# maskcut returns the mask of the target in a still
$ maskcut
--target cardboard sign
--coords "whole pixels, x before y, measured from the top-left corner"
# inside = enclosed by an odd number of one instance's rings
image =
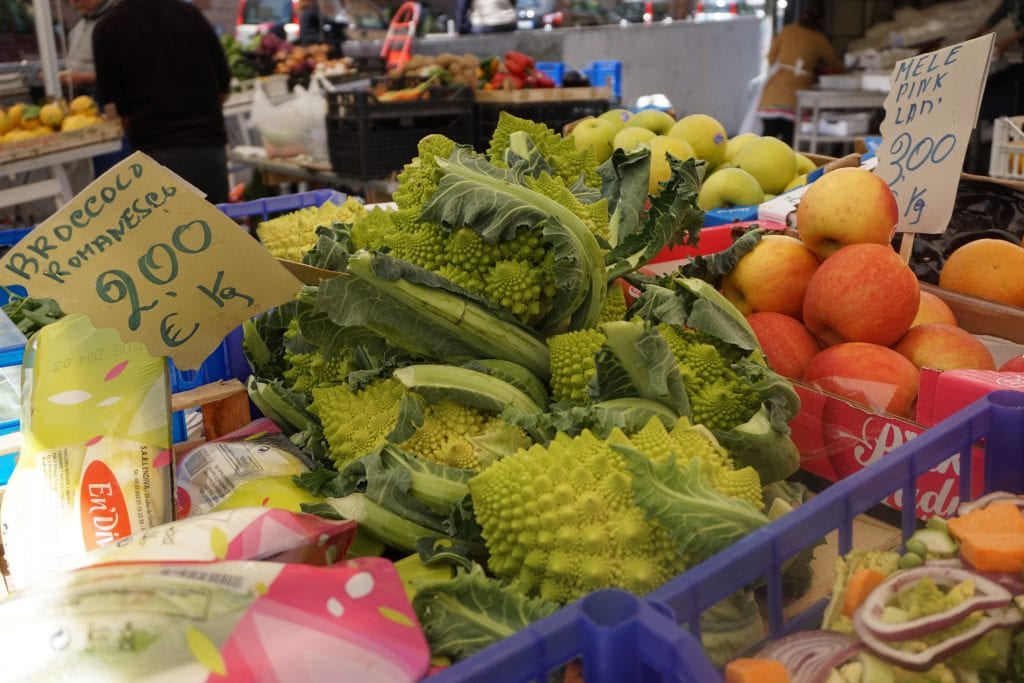
[[[885,102],[885,118],[881,125],[883,143],[877,153],[879,160],[875,173],[885,180],[896,195],[899,217],[897,232],[936,234],[944,232],[951,216],[970,134],[976,123],[980,102],[988,72],[994,34],[989,35],[898,62],[890,77],[890,90]]]
[[[25,286],[30,296],[54,298],[66,312],[86,313],[97,328],[115,328],[124,340],[143,342],[151,354],[170,356],[179,369],[196,369],[234,327],[251,317],[292,299],[302,284],[259,244],[182,180],[142,153],[135,153],[102,175],[53,216],[36,227],[0,261],[0,284]]]

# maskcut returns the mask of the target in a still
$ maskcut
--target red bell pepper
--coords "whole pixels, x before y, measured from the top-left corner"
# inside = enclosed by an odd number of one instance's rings
[[[510,87],[513,89],[522,89],[524,86],[524,78],[507,71],[497,71],[491,79],[490,84],[495,89],[504,89]],[[505,86],[506,81],[510,84]]]
[[[508,72],[515,76],[525,77],[535,70],[535,64],[533,59],[527,55],[517,51],[511,50],[505,53],[504,62]]]

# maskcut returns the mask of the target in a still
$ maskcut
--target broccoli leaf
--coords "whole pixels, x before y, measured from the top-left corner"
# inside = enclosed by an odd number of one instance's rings
[[[633,476],[633,489],[636,496],[636,504],[651,518],[658,520],[669,533],[681,552],[698,561],[704,560],[769,522],[768,518],[748,503],[722,494],[715,490],[701,470],[700,460],[695,458],[685,465],[679,465],[673,457],[657,464],[633,449],[620,445],[612,446],[623,455]]]
[[[711,255],[698,255],[678,269],[678,274],[688,278],[697,278],[707,282],[716,288],[721,288],[723,277],[733,270],[740,258],[751,251],[761,239],[765,232],[763,229],[755,229],[747,232],[726,249]]]
[[[312,249],[303,256],[303,263],[319,268],[339,272],[344,272],[349,254],[355,251],[351,238],[351,225],[336,223],[329,227],[317,227],[317,240]]]
[[[607,339],[595,355],[596,374],[591,382],[591,393],[597,401],[625,398],[639,398],[660,402],[678,415],[688,415],[691,409],[677,362],[664,338],[650,326],[633,322],[619,321],[604,324],[601,328]]]
[[[784,432],[774,428],[768,407],[763,404],[760,409],[746,422],[729,430],[713,429],[711,431],[719,442],[727,451],[738,468],[749,466],[756,470],[762,483],[766,484],[781,480],[793,474],[799,468],[800,454],[792,440],[788,435],[788,426]]]
[[[618,234],[618,242],[606,257],[608,267],[607,276],[609,281],[640,268],[664,249],[685,242],[694,246],[698,241],[705,214],[697,207],[697,196],[707,165],[690,159],[682,161],[670,156],[669,163],[671,173],[657,197],[650,197],[650,207],[642,213],[640,223],[627,232],[628,224],[616,223],[616,216],[620,211],[629,213],[628,219],[647,201],[646,186],[640,192],[630,183],[622,183],[621,189],[631,194],[621,196],[611,222]]]
[[[717,667],[721,667],[763,639],[765,635],[764,623],[754,593],[750,591],[740,591],[717,603],[701,614],[701,642],[711,662]]]
[[[550,165],[540,152],[528,134],[524,131],[517,131],[509,135],[509,147],[505,150],[504,162],[507,167],[514,169],[516,173],[538,177],[543,173],[552,174],[552,169]]]
[[[790,434],[789,422],[799,413],[800,400],[791,383],[785,378],[763,365],[742,358],[739,363],[733,364],[733,369],[748,383],[755,388],[762,401],[762,405],[767,409],[769,420],[773,429],[783,434]]]
[[[559,605],[536,598],[529,598],[515,584],[504,584],[487,576],[478,564],[469,571],[459,571],[451,581],[433,582],[418,588],[412,604],[434,655],[445,655],[457,660],[465,658],[533,623],[556,612]]]
[[[437,190],[424,204],[422,218],[450,229],[469,226],[489,242],[512,239],[520,227],[541,227],[545,238],[554,246],[555,278],[558,286],[551,316],[544,324],[549,329],[563,328],[572,319],[574,327],[592,326],[597,320],[606,290],[604,255],[591,227],[568,206],[528,186],[522,167],[500,168],[458,146],[448,160],[437,160],[444,173]],[[564,196],[578,202],[567,190]]]
[[[615,247],[628,236],[638,232],[644,212],[648,191],[648,181],[650,165],[650,148],[641,146],[630,153],[620,149],[615,149],[610,159],[600,166],[598,170],[602,177],[601,193],[608,201],[610,216],[610,244]]]

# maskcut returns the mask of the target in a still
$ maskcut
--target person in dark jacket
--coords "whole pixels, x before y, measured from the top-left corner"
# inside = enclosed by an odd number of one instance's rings
[[[229,89],[230,74],[225,56],[214,30],[198,8],[181,0],[122,0],[108,11],[94,29],[93,42],[97,93],[100,100],[113,106],[121,118],[129,144],[134,150],[142,151],[204,192],[211,203],[226,203],[228,196],[226,145],[227,141],[222,106]]]

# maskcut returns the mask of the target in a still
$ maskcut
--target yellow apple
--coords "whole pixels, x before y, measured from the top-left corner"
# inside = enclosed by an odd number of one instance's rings
[[[671,172],[667,155],[670,154],[678,159],[683,160],[695,157],[694,149],[684,140],[664,135],[658,135],[650,140],[651,156],[649,179],[649,193],[656,196],[661,192],[660,184],[668,180]]]
[[[588,148],[592,150],[599,165],[611,156],[613,149],[613,143],[616,133],[614,125],[608,121],[597,118],[591,118],[580,121],[576,124],[571,132],[571,136],[577,149],[582,150]]]
[[[747,171],[757,179],[765,194],[779,194],[797,174],[795,154],[788,144],[774,137],[763,136],[746,144],[741,150],[734,161],[737,167]]]
[[[627,126],[614,135],[613,142],[613,147],[628,152],[632,151],[642,144],[647,143],[656,135],[654,132],[642,127],[631,127]]]
[[[597,118],[607,121],[615,127],[616,131],[621,130],[632,116],[632,112],[626,109],[616,108],[618,109],[611,109],[600,114]]]
[[[717,171],[708,176],[704,181],[698,195],[698,207],[705,211],[731,206],[749,206],[759,204],[763,198],[763,192],[760,185],[752,175],[738,168],[726,168]]]
[[[810,158],[802,154],[798,153],[796,155],[796,173],[799,175],[805,175],[815,170],[817,166]]]
[[[793,178],[793,180],[784,188],[783,192],[787,192],[791,190],[804,185],[807,184],[807,174],[802,174]]]
[[[659,135],[663,135],[667,133],[675,123],[675,119],[668,113],[655,109],[645,109],[636,113],[625,122],[625,127],[638,127],[645,128]]]
[[[754,133],[743,133],[728,139],[724,153],[724,161],[729,162],[733,161],[743,147],[751,141],[758,139],[758,135]]]
[[[728,136],[725,129],[720,122],[710,116],[703,114],[694,114],[685,117],[676,122],[666,135],[680,138],[688,142],[695,152],[697,157],[706,161],[713,167],[724,161],[725,148],[728,141]]]
[[[797,226],[800,237],[808,248],[821,259],[827,258],[841,248],[850,244],[867,243],[889,246],[898,217],[896,201],[886,182],[870,171],[857,168],[843,168],[824,174],[808,187],[797,208]]]

